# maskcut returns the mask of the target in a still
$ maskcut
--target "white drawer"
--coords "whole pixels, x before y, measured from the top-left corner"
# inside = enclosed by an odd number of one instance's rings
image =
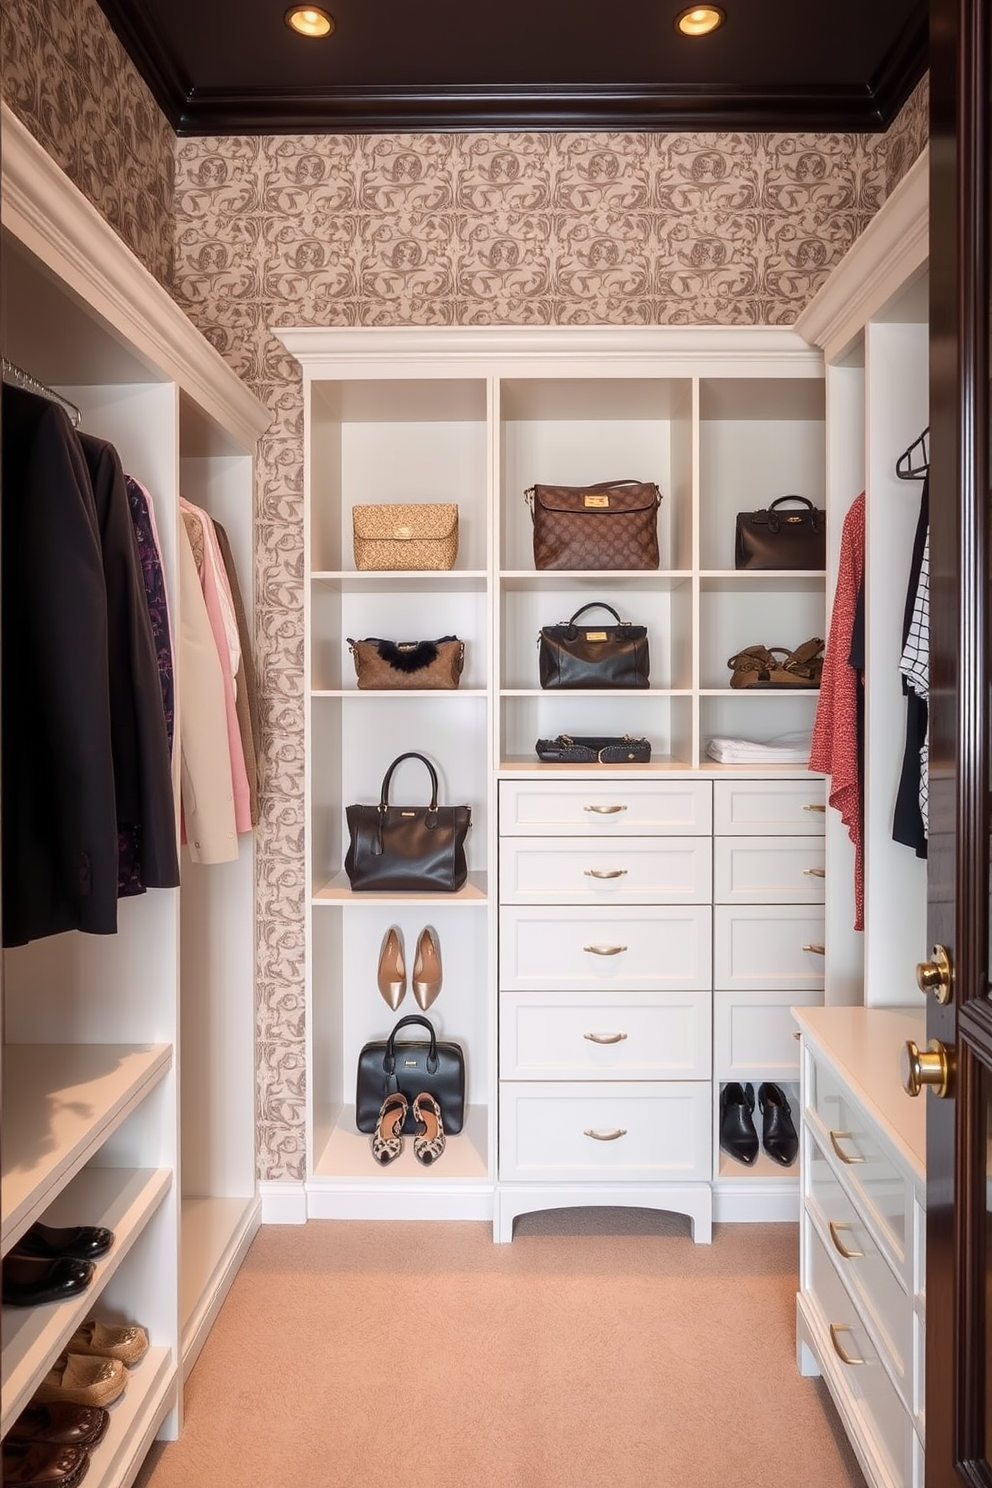
[[[709,989],[710,981],[711,910],[705,906],[643,908],[619,905],[595,911],[578,907],[541,908],[528,906],[500,908],[499,984],[502,991],[607,989],[640,990]]]
[[[807,1223],[814,1221],[823,1244],[833,1251],[834,1264],[875,1332],[876,1341],[887,1357],[907,1407],[913,1408],[912,1372],[914,1313],[913,1299],[891,1267],[835,1174],[831,1165],[807,1128],[807,1144],[804,1156]]]
[[[562,779],[552,784],[504,779],[499,786],[500,835],[652,835],[656,834],[709,835],[712,823],[712,798],[710,781],[693,780],[656,782],[649,781],[574,781]]]
[[[721,1081],[772,1080],[777,1082],[798,1080],[800,1071],[800,1044],[796,1036],[797,1028],[790,1007],[818,1005],[822,1002],[822,991],[801,989],[752,991],[717,991],[713,998],[714,1065],[716,1078]],[[796,1108],[792,1114],[798,1129],[799,1112]]]
[[[824,910],[794,905],[756,906],[747,905],[721,906],[714,909],[714,987],[731,990],[805,989],[822,988],[824,980]]]
[[[819,1236],[809,1236],[809,1299],[820,1322],[832,1372],[854,1405],[845,1415],[852,1416],[861,1428],[859,1435],[870,1456],[879,1459],[887,1480],[900,1485],[911,1484],[913,1427],[911,1419],[862,1322],[859,1309],[844,1286]]]
[[[901,1172],[895,1158],[881,1138],[876,1121],[871,1120],[831,1068],[811,1058],[806,1090],[807,1119],[824,1153],[829,1157],[834,1173],[873,1232],[876,1241],[909,1290],[914,1284],[914,1261],[913,1250],[915,1195],[912,1183]]]
[[[696,1080],[709,1078],[711,1029],[710,996],[701,990],[660,993],[611,993],[605,998],[594,992],[502,992],[499,1004],[500,1073],[503,1079],[526,1080]]]
[[[714,782],[714,832],[719,835],[802,835],[823,833],[825,814],[825,784],[823,778],[811,775],[809,779],[759,781],[737,780],[719,780]]]
[[[824,837],[717,837],[714,842],[714,897],[717,903],[815,903],[824,901]]]
[[[603,1084],[571,1082],[548,1086],[507,1083],[500,1086],[500,1176],[503,1181],[633,1182],[658,1181],[687,1182],[708,1180],[710,1173],[710,1082],[634,1083]]]
[[[600,903],[607,901],[630,903],[709,903],[711,898],[711,862],[710,839],[701,837],[667,838],[661,843],[648,838],[584,841],[574,838],[539,838],[507,837],[500,841],[499,897],[502,903]]]

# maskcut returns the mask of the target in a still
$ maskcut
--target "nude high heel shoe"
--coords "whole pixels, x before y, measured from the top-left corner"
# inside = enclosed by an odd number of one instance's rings
[[[419,1007],[425,1012],[436,999],[441,989],[442,975],[439,945],[436,932],[433,927],[427,926],[422,931],[418,941],[412,984],[413,996]]]
[[[380,993],[387,1005],[394,1011],[398,1008],[406,992],[406,973],[401,932],[395,924],[389,928],[383,939],[378,962],[377,982]]]

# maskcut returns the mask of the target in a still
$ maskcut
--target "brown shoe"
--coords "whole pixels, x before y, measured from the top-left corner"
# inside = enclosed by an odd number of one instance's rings
[[[92,1318],[80,1326],[66,1344],[66,1350],[69,1354],[100,1356],[116,1359],[128,1366],[136,1365],[148,1352],[149,1342],[146,1331],[138,1325],[106,1325]]]
[[[83,1446],[90,1447],[100,1442],[106,1432],[110,1417],[105,1409],[62,1402],[39,1403],[32,1401],[12,1425],[5,1439],[8,1442],[32,1442]]]
[[[89,1453],[85,1447],[74,1445],[12,1442],[5,1438],[2,1447],[2,1480],[5,1488],[9,1485],[21,1485],[25,1488],[73,1488],[83,1479],[89,1464]]]
[[[62,1353],[35,1391],[35,1400],[40,1403],[61,1402],[105,1407],[118,1398],[126,1388],[128,1380],[127,1368],[119,1360],[96,1356],[86,1356]]]

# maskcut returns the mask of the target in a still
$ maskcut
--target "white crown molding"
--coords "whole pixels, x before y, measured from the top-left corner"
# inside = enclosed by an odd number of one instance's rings
[[[929,148],[925,149],[796,321],[796,330],[810,343],[823,349],[827,362],[838,359],[892,295],[905,287],[929,256]]]
[[[534,358],[565,363],[573,370],[585,357],[614,372],[649,362],[663,375],[721,375],[731,365],[736,375],[747,375],[747,356],[754,356],[754,372],[767,377],[776,375],[776,355],[791,375],[806,361],[811,377],[822,371],[821,354],[792,328],[755,326],[629,327],[542,327],[500,326],[387,327],[272,327],[273,333],[304,367],[320,365],[323,372],[339,358],[354,372],[363,364],[372,370],[402,361],[426,367],[457,366],[463,373],[475,364],[482,375],[495,367],[505,373],[531,364]]]
[[[2,199],[0,215],[4,227],[78,295],[86,306],[134,347],[154,371],[173,381],[202,409],[246,447],[251,447],[270,422],[272,417],[219,354],[5,103],[0,106],[0,133],[2,137]]]

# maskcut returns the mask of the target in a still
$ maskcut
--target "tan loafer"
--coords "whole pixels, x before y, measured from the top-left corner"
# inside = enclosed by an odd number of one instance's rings
[[[34,1396],[35,1403],[45,1404],[58,1401],[105,1407],[123,1394],[128,1382],[127,1368],[120,1360],[97,1356],[86,1356],[63,1353],[55,1362],[52,1368],[38,1386]]]
[[[131,1366],[139,1362],[148,1351],[149,1343],[146,1331],[138,1325],[106,1325],[92,1318],[80,1326],[68,1341],[66,1349],[69,1354],[101,1356],[119,1360],[127,1366]]]

